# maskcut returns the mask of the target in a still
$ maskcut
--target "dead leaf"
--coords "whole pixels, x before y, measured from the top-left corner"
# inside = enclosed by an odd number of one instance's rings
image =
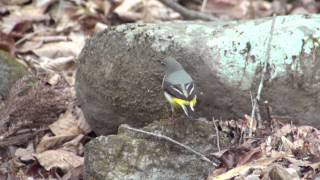
[[[109,28],[108,27],[106,24],[99,22],[98,21],[95,25],[94,31],[95,33],[100,32]]]
[[[62,170],[64,172],[66,172],[74,168],[76,168],[84,164],[84,158],[76,155],[74,153],[59,149],[57,150],[49,150],[42,153],[36,154],[35,156],[39,162],[41,166],[42,166],[48,171],[53,168],[58,168]]]
[[[3,50],[8,52],[9,53],[13,56],[14,56],[16,50],[14,37],[13,37],[9,34],[4,33],[0,31],[0,50]]]
[[[1,16],[5,16],[10,14],[10,12],[8,8],[9,7],[6,7],[0,6],[0,18],[1,20]]]
[[[276,131],[275,136],[279,137],[286,136],[291,133],[295,132],[296,131],[296,127],[291,125],[292,124],[285,124],[285,125],[281,127],[281,128]]]
[[[231,148],[224,152],[220,158],[223,164],[229,169],[233,168],[234,167],[239,163],[242,158],[244,162],[245,161],[246,157],[250,159],[252,157],[249,155],[248,157],[248,153],[249,149],[244,147],[238,147],[234,148]]]
[[[90,15],[92,16],[85,16],[80,18],[79,21],[82,29],[85,33],[89,35],[93,35],[93,34],[95,31],[96,24],[100,22],[100,23],[108,25],[109,24],[105,21],[104,17],[99,16],[95,15]]]
[[[43,44],[43,42],[41,41],[35,41],[31,40],[33,41],[28,41],[24,43],[23,44],[23,45],[18,46],[17,51],[17,52],[22,53],[27,53],[36,49],[40,48]]]
[[[280,165],[276,164],[275,164],[270,167],[266,169],[264,174],[263,179],[267,179],[286,180],[288,179],[293,180],[299,180],[300,178],[297,172],[293,171],[289,171],[285,168]],[[290,172],[292,173],[289,173]]]
[[[257,160],[251,163],[234,168],[228,171],[227,172],[215,177],[208,177],[207,180],[224,180],[232,178],[239,175],[240,174],[246,174],[244,173],[249,171],[247,170],[258,168],[262,169],[266,167],[276,160],[277,160],[283,157],[283,155],[280,155],[276,157],[264,157]]]
[[[34,150],[33,143],[29,143],[27,148],[18,148],[15,152],[15,157],[19,158],[21,161],[22,162],[28,162],[33,161],[36,159],[33,156]]]
[[[40,66],[41,68],[50,72],[52,71],[57,72],[58,72],[62,71],[67,70],[75,66],[74,57],[75,56],[69,56],[65,57],[61,57],[53,59],[44,57],[42,57],[42,62],[40,62]]]
[[[208,0],[208,2],[206,8],[206,12],[208,13],[217,14],[221,16],[226,16],[233,19],[235,18],[238,19],[242,18],[246,16],[248,12],[250,3],[246,0]]]
[[[83,144],[81,142],[84,137],[84,136],[85,135],[81,134],[79,135],[72,140],[63,144],[63,149],[68,151],[73,152],[79,155],[82,155],[83,153]]]
[[[77,135],[67,135],[51,136],[45,135],[41,140],[39,144],[38,144],[36,148],[36,152],[39,153],[44,152],[46,150],[51,149],[55,147],[58,147],[64,143],[74,138]]]
[[[297,146],[284,136],[282,136],[281,139],[282,143],[284,146],[285,150],[291,152],[295,150],[296,148],[297,150]]]
[[[255,118],[253,118],[250,116],[246,114],[245,113],[244,118],[245,120],[248,128],[250,129],[251,127],[251,122],[252,124],[252,131],[253,133],[256,132],[257,124],[257,122]]]
[[[255,157],[256,158],[260,155],[261,157],[261,149],[260,147],[256,147],[258,148],[250,149],[251,150],[244,155],[245,156],[240,157],[239,161],[237,165],[237,166],[242,165],[247,163]]]
[[[51,85],[52,86],[56,85],[56,83],[57,85],[61,77],[58,73],[53,73],[49,79],[47,83]]]
[[[71,113],[73,112],[67,111],[62,115],[60,116],[58,120],[50,125],[49,126],[50,130],[57,136],[62,135],[78,135],[82,133],[82,131],[78,125],[77,124],[76,116]]]
[[[12,5],[23,5],[31,2],[31,0],[11,0],[7,2],[11,3],[9,4]]]
[[[115,13],[120,14],[123,12],[127,12],[134,11],[138,8],[136,7],[141,7],[143,3],[143,1],[141,0],[124,0],[121,4],[121,5],[117,7],[114,11]]]
[[[83,178],[83,167],[84,169],[83,165],[81,166],[80,166],[76,168],[74,168],[67,172],[62,178],[62,180],[78,180]]]
[[[26,32],[32,30],[33,26],[32,27],[32,22],[29,20],[23,20],[25,21],[21,21],[15,24],[10,33],[13,37],[18,38],[19,38],[23,37]]]
[[[142,20],[145,22],[152,22],[162,20],[172,20],[176,19],[181,18],[180,14],[174,11],[161,3],[157,0],[149,0],[143,2],[143,6],[141,7],[142,11],[142,14],[141,12],[139,13],[143,15]],[[120,16],[122,16],[127,12],[118,12]],[[134,11],[131,10],[132,13],[138,13],[139,11],[138,9]]]
[[[44,15],[39,8],[38,8],[32,4],[29,5],[20,7],[15,7],[18,8],[11,12],[9,16],[4,17],[2,22],[5,28],[4,27],[3,32],[8,33],[12,32],[16,25],[22,22],[22,24],[17,26],[23,26],[21,27],[16,27],[18,31],[19,30],[25,30],[25,26],[27,30],[30,26],[30,23],[28,22],[31,22],[31,26],[33,22],[49,22],[51,19],[49,15]],[[26,24],[23,23],[27,22],[26,23]]]

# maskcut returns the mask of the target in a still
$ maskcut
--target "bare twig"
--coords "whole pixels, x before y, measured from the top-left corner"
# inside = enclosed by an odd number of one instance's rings
[[[56,36],[44,36],[36,38],[35,39],[35,40],[39,40],[44,42],[45,43],[55,42],[64,41],[70,41],[70,38],[67,36],[58,35]]]
[[[264,101],[265,109],[266,109],[267,119],[267,126],[270,127],[271,125],[272,118],[271,115],[271,108],[268,101]]]
[[[162,139],[164,139],[173,143],[199,156],[205,161],[209,162],[211,164],[216,167],[220,165],[219,164],[215,162],[212,161],[208,158],[202,154],[183,144],[171,138],[160,134],[156,134],[151,132],[149,132],[139,129],[131,127],[128,125],[126,125],[122,126],[130,130],[141,133],[156,137]]]
[[[181,15],[187,19],[193,20],[195,19],[199,19],[209,21],[217,21],[217,18],[209,14],[199,12],[188,9],[180,5],[172,0],[158,0],[161,2],[165,5],[176,11],[181,14]]]
[[[266,53],[266,61],[265,61],[263,70],[261,76],[261,78],[257,93],[256,97],[254,100],[254,102],[251,115],[252,119],[254,118],[257,104],[261,97],[261,93],[262,91],[265,78],[265,74],[267,73],[267,68],[270,63],[271,45],[271,44],[273,37],[274,28],[276,17],[276,15],[273,15],[271,27],[270,32],[270,37],[268,43],[268,45]],[[252,134],[252,127],[253,123],[254,122],[250,121],[250,128],[249,135],[251,138]],[[259,119],[261,120],[258,123],[259,128],[262,125],[261,118]],[[258,117],[260,116],[261,117],[259,114]]]
[[[0,139],[0,148],[7,147],[13,145],[19,145],[27,142],[35,136],[44,131],[48,130],[48,128],[42,128],[44,129],[35,130],[37,131],[25,133],[14,136],[4,139]]]
[[[217,121],[213,118],[215,117],[212,118],[213,122],[216,132],[217,144],[218,149],[219,153],[221,150],[220,145],[220,141],[219,132],[216,122]]]
[[[19,45],[26,41],[30,39],[39,33],[40,32],[33,32],[31,33],[26,35],[20,39],[15,43],[15,45]]]
[[[207,4],[207,0],[203,0],[201,8],[201,12],[204,12]]]

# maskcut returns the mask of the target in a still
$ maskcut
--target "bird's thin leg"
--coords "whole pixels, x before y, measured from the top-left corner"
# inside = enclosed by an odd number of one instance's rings
[[[171,122],[175,123],[176,119],[174,117],[174,106],[171,105],[171,119],[170,117]]]

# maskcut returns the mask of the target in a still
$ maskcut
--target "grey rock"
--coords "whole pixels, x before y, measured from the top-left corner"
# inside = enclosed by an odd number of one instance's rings
[[[2,99],[6,99],[7,96],[11,88],[15,83],[18,79],[22,78],[23,76],[28,74],[27,70],[26,69],[23,65],[19,63],[12,57],[7,53],[1,50],[0,51],[0,100]]]
[[[213,168],[211,164],[202,160],[196,155],[168,141],[127,129],[126,126],[120,126],[119,131],[117,135],[101,136],[89,142],[85,148],[85,179],[108,180],[142,180],[146,179],[151,180],[193,180],[206,178]],[[143,130],[168,136],[175,140],[186,145],[207,156],[217,151],[215,131],[213,125],[202,121],[180,121],[175,124],[169,124],[166,122],[155,122],[144,128]],[[224,134],[220,133],[220,143],[221,147],[225,147],[230,144],[230,140]]]
[[[199,91],[199,103],[196,107],[197,117],[216,117],[224,119],[232,118],[236,119],[251,111],[250,91],[255,95],[261,79],[261,74],[267,55],[267,43],[269,39],[272,19],[266,18],[249,21],[216,22],[210,23],[182,22],[151,24],[129,24],[113,27],[96,35],[87,42],[79,57],[77,77],[77,95],[86,119],[97,134],[106,134],[115,133],[119,125],[125,123],[137,127],[142,127],[150,122],[168,117],[168,105],[163,95],[161,88],[165,67],[161,65],[160,60],[168,56],[172,56],[176,58],[193,78]],[[319,26],[319,15],[312,15],[308,16],[281,16],[276,18],[276,22],[271,49],[270,65],[268,69],[262,94],[261,102],[268,100],[273,109],[273,115],[290,117],[295,123],[319,125],[320,109],[320,64],[314,58],[315,51],[317,44],[313,39],[317,34]],[[261,107],[261,115],[265,114]]]

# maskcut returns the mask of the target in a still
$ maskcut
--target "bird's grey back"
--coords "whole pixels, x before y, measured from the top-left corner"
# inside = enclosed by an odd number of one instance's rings
[[[167,74],[166,80],[173,84],[186,84],[194,81],[192,80],[191,76],[183,69],[180,69],[180,70],[173,72],[169,74]]]

